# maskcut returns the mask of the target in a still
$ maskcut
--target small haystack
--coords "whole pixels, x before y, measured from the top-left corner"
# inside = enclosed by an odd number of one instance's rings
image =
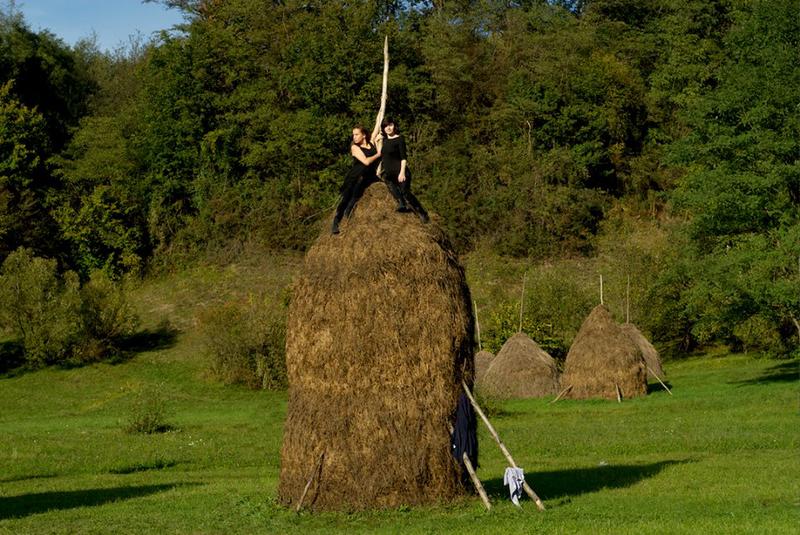
[[[475,383],[476,387],[481,387],[484,376],[493,362],[495,357],[492,353],[486,350],[481,350],[474,356],[475,368]]]
[[[464,493],[460,470],[452,457],[448,425],[453,423],[462,380],[473,377],[473,314],[464,272],[442,231],[433,223],[424,226],[415,215],[395,212],[395,204],[384,183],[371,184],[359,201],[350,220],[344,221],[339,235],[322,234],[306,256],[303,270],[294,283],[287,328],[286,357],[289,382],[289,397],[281,459],[279,498],[283,504],[296,506],[312,474],[313,479],[302,506],[316,510],[348,510],[446,502]],[[321,470],[314,471],[321,457]]]
[[[607,308],[602,304],[594,308],[581,327],[567,355],[561,382],[563,388],[572,387],[565,397],[576,399],[598,398],[617,399],[619,387],[621,397],[630,398],[645,395],[647,390],[645,366],[643,358],[639,349],[613,320]]]
[[[520,332],[508,339],[495,358],[490,368],[486,373],[480,386],[486,393],[501,398],[526,398],[541,397],[556,394],[558,387],[558,372],[555,360],[537,344],[525,334]]]
[[[647,368],[647,375],[649,379],[665,379],[665,374],[662,365],[660,357],[656,349],[634,324],[630,323],[625,323],[620,326],[622,330],[638,348],[642,354]]]

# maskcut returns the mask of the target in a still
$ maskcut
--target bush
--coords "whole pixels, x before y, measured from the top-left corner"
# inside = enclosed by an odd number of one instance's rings
[[[82,289],[76,273],[68,272],[59,277],[56,261],[35,257],[29,249],[21,248],[9,255],[0,270],[0,320],[22,346],[25,364],[36,368],[47,364],[88,362],[107,356],[119,338],[131,332],[136,322],[136,318],[126,301],[122,289],[100,272],[93,273],[90,281]]]
[[[137,393],[131,405],[129,418],[124,430],[130,433],[140,433],[147,434],[160,433],[174,428],[166,422],[169,413],[168,398],[163,394],[164,384],[155,386],[145,387]]]
[[[213,374],[228,384],[243,384],[251,388],[279,389],[286,386],[285,342],[285,312],[280,307],[266,303],[264,299],[251,299],[245,303],[231,302],[209,308],[200,317],[201,329],[204,334],[205,342],[211,357],[211,369]]]
[[[79,282],[75,273],[67,272],[62,278],[57,275],[56,261],[35,257],[30,249],[20,248],[9,255],[0,270],[0,316],[4,325],[8,326],[16,339],[22,343],[26,364],[35,367],[66,360],[80,337],[79,307],[80,303]]]

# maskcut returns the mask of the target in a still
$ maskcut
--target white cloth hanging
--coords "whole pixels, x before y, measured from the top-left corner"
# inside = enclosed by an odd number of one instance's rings
[[[522,494],[524,482],[524,473],[522,468],[507,467],[505,471],[504,476],[504,485],[509,486],[510,498],[515,505],[519,506],[519,499]]]

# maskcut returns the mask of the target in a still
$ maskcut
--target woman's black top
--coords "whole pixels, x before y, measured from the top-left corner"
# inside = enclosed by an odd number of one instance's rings
[[[383,142],[382,151],[383,168],[390,179],[396,181],[401,169],[401,160],[407,160],[406,145],[402,135],[398,135],[397,137],[393,138],[386,137]],[[405,175],[408,177],[408,168]]]
[[[357,179],[362,176],[365,179],[376,179],[377,177],[376,173],[379,162],[379,158],[368,165],[364,164],[354,156],[352,160],[352,166],[348,174],[348,179]],[[374,156],[377,152],[376,147],[370,143],[369,143],[368,147],[357,146],[367,158]]]

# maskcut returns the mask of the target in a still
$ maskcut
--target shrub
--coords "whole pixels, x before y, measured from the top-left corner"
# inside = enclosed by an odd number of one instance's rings
[[[4,325],[8,326],[15,337],[21,342],[26,362],[31,366],[36,367],[61,361],[68,358],[80,335],[79,309],[80,299],[78,277],[69,271],[62,278],[57,275],[56,261],[35,257],[30,249],[20,248],[9,255],[0,270],[0,316]]]
[[[213,374],[228,384],[243,384],[251,388],[279,389],[286,386],[285,341],[285,311],[277,305],[271,305],[264,300],[252,298],[246,302],[230,302],[209,308],[200,317],[201,329],[204,334],[205,342],[211,357],[211,369]]]
[[[164,384],[142,388],[135,396],[131,405],[128,421],[125,427],[126,432],[147,434],[160,433],[174,428],[166,422],[169,412],[168,400],[163,392]]]
[[[117,339],[131,332],[137,321],[126,300],[122,289],[101,272],[94,272],[89,282],[81,289],[77,274],[70,272],[58,275],[56,261],[35,257],[29,249],[21,248],[9,255],[0,270],[0,322],[22,346],[25,363],[32,367],[58,363],[77,363],[96,360],[105,356],[113,349]]]

